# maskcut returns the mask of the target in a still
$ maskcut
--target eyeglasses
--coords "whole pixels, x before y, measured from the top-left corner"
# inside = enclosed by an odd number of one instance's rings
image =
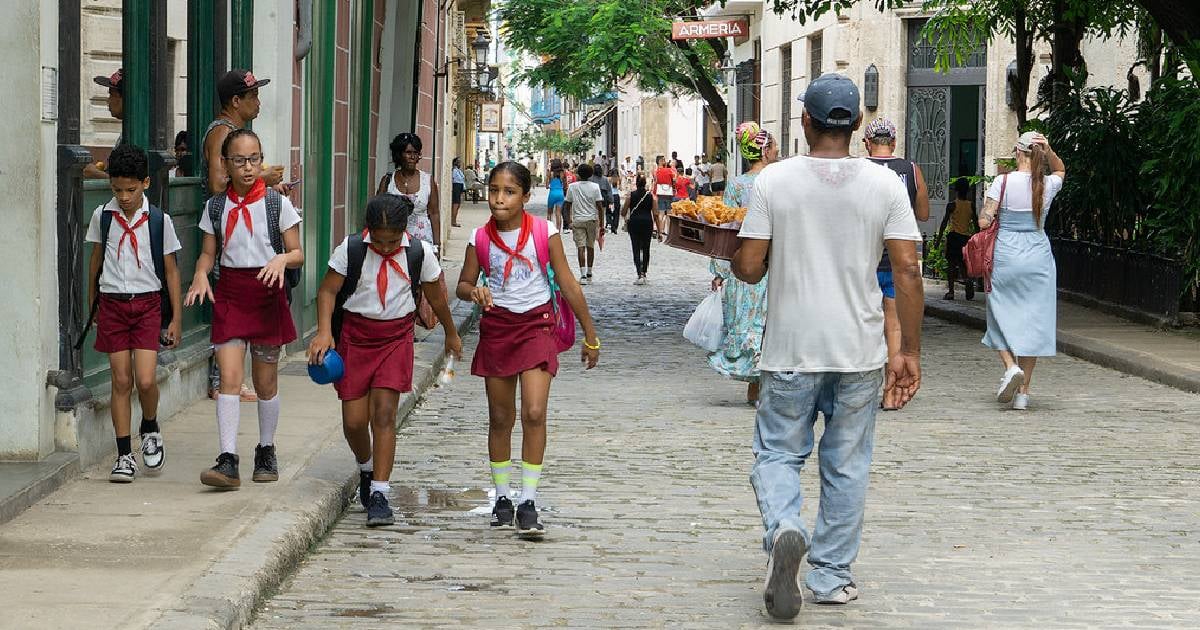
[[[248,164],[252,166],[257,166],[262,163],[264,157],[260,154],[255,154],[250,156],[231,156],[224,158],[236,167],[240,168]]]

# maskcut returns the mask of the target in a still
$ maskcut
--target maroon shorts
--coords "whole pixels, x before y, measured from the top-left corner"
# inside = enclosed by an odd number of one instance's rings
[[[128,301],[115,299],[101,292],[95,326],[96,330],[95,350],[104,353],[112,353],[133,350],[147,350],[158,351],[161,328],[161,299],[159,293],[141,294]]]
[[[541,368],[555,377],[558,367],[558,351],[553,331],[554,317],[552,306],[548,303],[528,312],[519,314],[495,306],[489,311],[485,311],[480,320],[479,327],[480,336],[470,372],[477,377],[512,377],[529,370]]]
[[[211,342],[218,345],[238,338],[251,344],[270,346],[280,346],[294,341],[297,336],[284,288],[268,287],[256,278],[260,269],[222,267],[215,287],[212,317]]]
[[[344,369],[343,377],[334,384],[339,398],[344,401],[357,400],[367,395],[372,388],[388,389],[403,392],[411,392],[414,362],[413,314],[395,320],[373,320],[347,310],[344,314],[341,334],[336,349],[343,359]]]

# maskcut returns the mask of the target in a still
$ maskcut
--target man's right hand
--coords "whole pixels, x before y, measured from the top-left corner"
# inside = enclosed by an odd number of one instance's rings
[[[262,172],[262,176],[267,186],[275,186],[283,181],[284,169],[283,165],[278,165],[268,168],[264,168]]]
[[[884,405],[889,408],[899,409],[905,406],[916,394],[920,387],[921,375],[919,354],[914,355],[901,352],[890,358],[886,369],[884,391]]]

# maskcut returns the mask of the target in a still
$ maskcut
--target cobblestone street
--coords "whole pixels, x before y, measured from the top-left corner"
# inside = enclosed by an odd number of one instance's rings
[[[653,244],[649,287],[635,287],[627,235],[620,234],[597,257],[596,284],[586,289],[604,346],[600,367],[586,374],[572,350],[551,390],[549,441],[539,502],[548,532],[543,542],[525,542],[490,527],[484,385],[463,365],[453,386],[431,391],[400,432],[392,497],[397,525],[368,531],[356,502],[291,578],[258,612],[255,628],[592,627],[740,628],[767,625],[761,593],[766,560],[760,549],[760,521],[748,480],[753,419],[743,385],[716,377],[700,352],[679,334],[710,282],[705,259]],[[979,344],[980,333],[929,318],[925,326],[924,388],[908,409],[880,416],[863,544],[855,569],[861,599],[841,608],[806,604],[795,623],[806,627],[941,628],[1200,627],[1200,397],[1063,356],[1038,364],[1030,412],[1000,411],[993,397],[1000,362]],[[805,469],[806,522],[815,516],[816,461]],[[476,335],[465,337],[468,366]]]

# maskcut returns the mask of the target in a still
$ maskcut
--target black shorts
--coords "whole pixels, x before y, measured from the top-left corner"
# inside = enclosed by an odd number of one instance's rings
[[[715,195],[719,194],[724,192],[726,185],[726,181],[721,181],[719,182],[714,182],[710,184],[711,192]]]
[[[452,183],[452,204],[461,204],[465,186],[459,183]]]
[[[963,265],[963,248],[971,237],[953,232],[947,232],[945,242],[945,247],[944,254],[948,262]]]

